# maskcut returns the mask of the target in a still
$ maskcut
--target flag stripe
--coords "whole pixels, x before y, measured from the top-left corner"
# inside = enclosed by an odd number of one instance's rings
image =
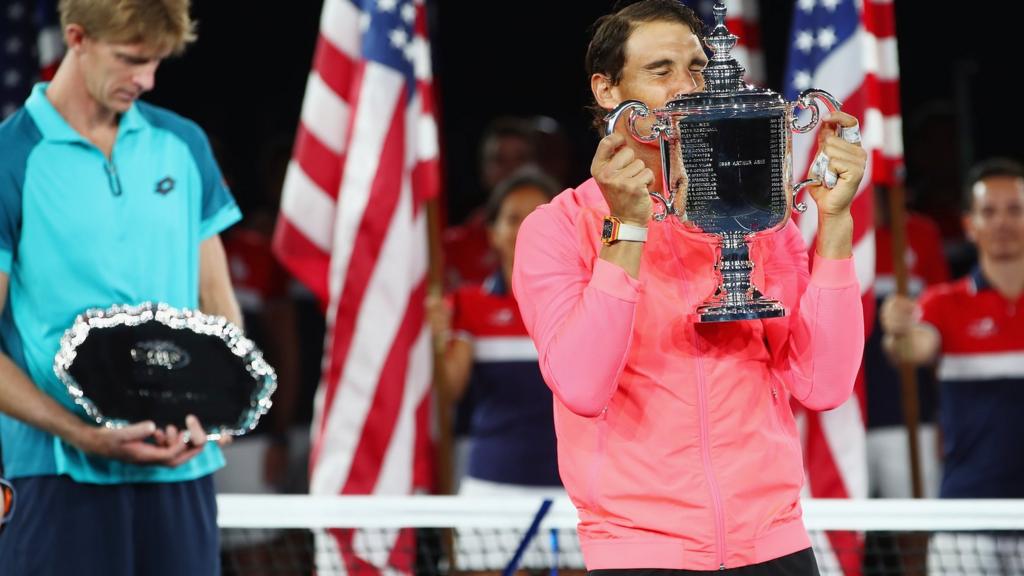
[[[881,38],[864,33],[859,35],[863,61],[860,67],[867,73],[877,74],[881,78],[887,80],[898,80],[899,74],[897,47],[895,38]]]
[[[341,179],[341,170],[344,160],[344,156],[338,154],[328,148],[312,133],[302,123],[297,132],[293,155],[298,165],[294,168],[302,171],[305,179],[317,188],[317,192],[329,200],[331,205],[327,213],[328,217],[333,217],[334,204]],[[330,230],[333,226],[327,232],[324,248],[328,250],[331,241]]]
[[[343,98],[347,97],[349,87],[354,85],[353,79],[360,62],[339,49],[325,37],[322,35],[318,37],[313,66],[315,73],[319,76],[326,87],[336,94]]]
[[[316,247],[321,254],[330,249],[333,225],[334,200],[317,185],[296,162],[292,160],[289,164],[286,174],[281,209],[283,214],[293,226],[299,229],[304,237]]]
[[[320,74],[315,72],[310,74],[307,84],[305,97],[301,114],[302,123],[306,130],[314,135],[328,148],[337,155],[344,153],[347,141],[351,110],[348,104],[324,82]]]
[[[328,297],[328,261],[324,251],[318,246],[310,241],[307,235],[293,224],[289,216],[283,213],[276,224],[273,242],[275,254],[288,254],[287,258],[280,260],[289,272],[312,292],[319,302],[327,302]]]
[[[324,0],[319,32],[322,36],[340,51],[346,54],[353,60],[360,59],[362,51],[360,44],[361,35],[359,23],[363,14],[351,0]]]
[[[881,38],[896,38],[896,24],[895,15],[890,3],[880,5],[874,0],[872,0],[864,3],[862,21],[866,31],[875,36]]]

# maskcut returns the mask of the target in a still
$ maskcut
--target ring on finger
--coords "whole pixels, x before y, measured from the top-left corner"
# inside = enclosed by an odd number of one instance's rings
[[[855,125],[856,126],[842,128],[839,135],[846,141],[853,144],[859,144],[862,140],[859,124]]]

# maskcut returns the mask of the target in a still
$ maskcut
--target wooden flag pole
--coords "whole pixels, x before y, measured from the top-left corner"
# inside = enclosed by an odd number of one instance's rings
[[[918,397],[918,385],[915,367],[909,363],[901,361],[899,367],[901,380],[902,406],[905,426],[907,430],[913,499],[923,498],[923,489],[918,431],[920,418]],[[896,293],[906,297],[909,292],[908,280],[909,276],[905,258],[906,248],[906,226],[905,189],[901,182],[889,188],[889,220],[891,235],[893,271],[896,282]],[[897,342],[897,346],[905,346],[908,342]]]
[[[435,467],[436,494],[448,495],[453,493],[454,459],[454,446],[452,412],[452,404],[446,393],[444,364],[445,358],[445,344],[433,338],[433,385],[436,419],[438,428]],[[429,199],[426,205],[428,230],[429,262],[428,293],[431,297],[442,298],[444,290],[443,254],[441,242],[441,224],[439,196]],[[453,530],[442,530],[441,535],[441,542],[451,570],[457,569]]]
[[[437,425],[439,426],[437,444],[436,473],[437,493],[444,495],[451,494],[453,487],[453,442],[451,405],[444,391],[445,372],[443,366],[445,349],[441,343],[435,342],[433,348],[433,389],[435,394]],[[428,294],[433,297],[442,298],[444,289],[443,276],[443,254],[441,249],[439,201],[436,197],[429,200],[426,205],[428,224],[429,260]]]

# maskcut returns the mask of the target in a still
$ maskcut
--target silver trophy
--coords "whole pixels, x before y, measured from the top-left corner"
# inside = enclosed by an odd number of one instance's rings
[[[671,215],[680,218],[686,229],[720,243],[720,253],[716,268],[721,280],[714,293],[694,312],[699,323],[781,317],[787,312],[780,302],[764,296],[750,281],[752,266],[748,244],[754,237],[776,231],[786,223],[792,210],[803,212],[807,207],[802,203],[794,204],[794,195],[809,184],[836,185],[837,175],[826,168],[828,160],[822,156],[812,166],[812,178],[792,185],[791,132],[807,133],[818,124],[819,112],[816,100],[832,113],[840,109],[840,103],[828,93],[813,89],[802,92],[796,102],[788,102],[775,92],[743,83],[744,69],[730,53],[738,39],[725,28],[725,6],[719,1],[714,8],[717,27],[705,40],[713,56],[704,71],[706,91],[680,96],[655,111],[636,99],[623,102],[607,116],[607,134],[612,134],[620,117],[628,111],[628,132],[640,143],[660,143],[664,193],[650,192],[656,204],[655,219],[660,221]],[[653,115],[648,134],[641,134],[638,122]],[[850,141],[860,136],[851,129],[844,137]],[[810,117],[802,124],[799,113],[806,110]]]
[[[54,359],[54,370],[73,398],[97,423],[110,427],[119,427],[142,420],[151,420],[161,427],[172,424],[185,431],[185,416],[193,413],[203,425],[209,439],[217,439],[224,435],[239,436],[251,431],[271,406],[271,395],[276,387],[276,375],[254,343],[243,335],[241,329],[220,316],[207,315],[198,311],[147,302],[137,306],[116,306],[106,309],[91,309],[79,315],[61,339],[61,347]]]

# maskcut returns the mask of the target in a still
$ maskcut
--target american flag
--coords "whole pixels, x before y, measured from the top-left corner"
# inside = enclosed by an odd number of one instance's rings
[[[759,15],[758,0],[725,0],[727,12],[726,25],[730,32],[740,38],[737,45],[732,51],[733,55],[746,70],[745,81],[757,85],[764,85],[765,77],[765,69],[763,51],[761,41],[761,29]],[[715,24],[713,10],[716,0],[684,0],[684,4],[690,7],[701,17],[705,24],[705,32],[713,31]]]
[[[867,169],[860,189],[853,202],[855,268],[864,294],[865,326],[869,333],[874,316],[874,301],[871,291],[875,270],[875,255],[872,204],[874,185],[893,185],[897,168],[902,164],[901,118],[899,108],[899,75],[892,0],[796,0],[785,82],[785,95],[792,100],[802,90],[813,87],[828,91],[843,103],[843,110],[861,120],[862,145],[869,154]],[[839,498],[867,498],[863,372],[858,377],[855,396],[843,406],[826,413],[806,413],[805,418],[805,451],[810,493],[814,497]],[[831,546],[818,547],[819,562],[831,569],[841,565],[846,574],[859,573],[857,554],[843,552],[856,548],[858,535],[850,533],[830,533]],[[816,137],[796,135],[793,144],[794,174],[805,174],[816,153]],[[799,218],[800,227],[809,246],[813,246],[817,223],[816,204],[807,196],[808,211]]]
[[[328,328],[321,381],[315,401],[309,490],[314,494],[408,494],[430,482],[431,344],[424,316],[428,263],[426,201],[438,192],[439,152],[424,1],[420,0],[325,0],[312,70],[308,80],[293,155],[284,184],[280,216],[275,234],[275,250],[284,265],[316,294],[326,306]],[[387,543],[366,551],[362,532],[336,531],[318,537],[319,565],[334,564],[342,557],[348,567],[409,570],[412,558],[394,543],[412,536],[406,532],[391,533]]]
[[[9,0],[0,7],[0,119],[5,118],[22,106],[29,93],[34,82],[41,79],[48,80],[52,77],[63,55],[63,42],[57,14],[55,0]]]

